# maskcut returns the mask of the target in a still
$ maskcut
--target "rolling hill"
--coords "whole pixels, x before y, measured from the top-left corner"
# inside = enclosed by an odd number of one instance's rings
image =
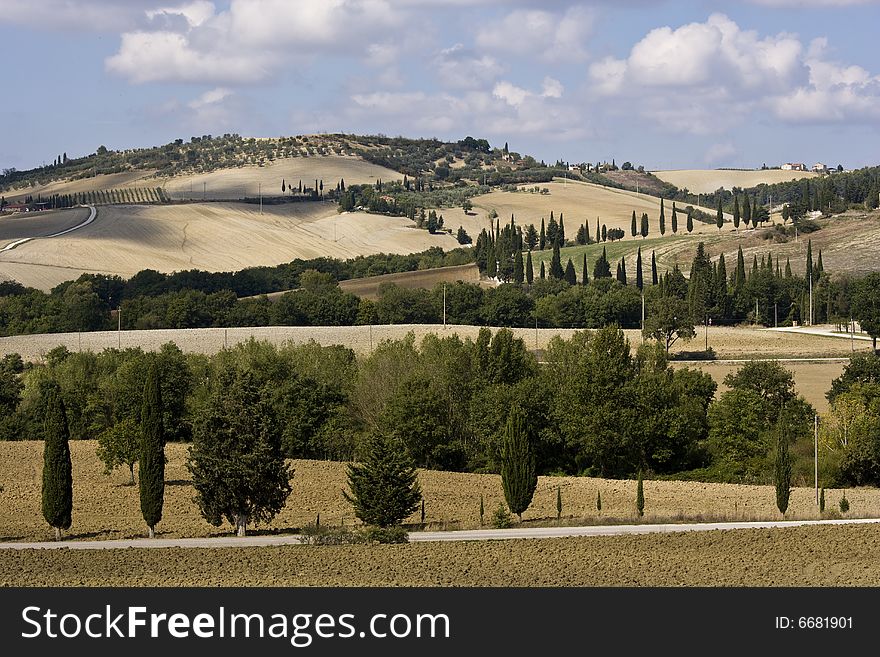
[[[820,175],[812,172],[792,171],[775,169],[757,170],[722,170],[678,170],[656,171],[652,172],[656,177],[677,187],[682,190],[686,189],[695,194],[704,194],[711,193],[722,187],[727,190],[731,190],[735,187],[743,189],[755,187],[761,184],[771,184],[806,178],[813,178]]]

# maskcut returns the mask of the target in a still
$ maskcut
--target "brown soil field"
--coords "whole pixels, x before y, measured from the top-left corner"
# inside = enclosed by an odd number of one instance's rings
[[[143,269],[150,268],[166,272],[196,268],[211,271],[237,270],[250,266],[280,264],[294,259],[324,256],[345,259],[382,252],[399,253],[419,252],[434,246],[450,249],[459,245],[449,234],[430,235],[427,231],[416,229],[408,219],[361,213],[337,213],[335,203],[299,203],[264,207],[262,216],[258,205],[238,203],[196,203],[169,206],[121,205],[100,207],[95,221],[82,229],[61,237],[29,243],[0,255],[0,278],[14,279],[25,285],[47,290],[64,281],[74,279],[84,272],[99,272],[129,277]],[[18,222],[2,235],[9,240],[25,235],[26,219],[0,219],[0,226],[7,221]],[[62,226],[66,221],[59,212],[53,224]]]
[[[812,172],[773,170],[738,171],[734,170],[681,170],[651,171],[654,175],[664,181],[672,184],[682,190],[686,189],[695,194],[704,194],[713,192],[722,187],[728,190],[737,187],[744,189],[756,186],[763,183],[771,184],[806,178],[812,178],[820,175]]]
[[[67,534],[70,539],[111,539],[137,537],[145,533],[139,509],[138,487],[127,486],[128,473],[118,469],[108,477],[95,453],[96,441],[71,441],[74,489],[73,525]],[[644,481],[646,522],[779,519],[773,487],[672,481]],[[539,477],[533,503],[524,514],[524,522],[555,522],[557,486],[562,492],[564,521],[577,525],[636,521],[635,482],[578,477]],[[0,443],[0,458],[4,464],[1,477],[4,490],[0,507],[0,541],[51,540],[52,533],[40,514],[42,442],[24,441]],[[354,525],[354,513],[341,494],[346,487],[345,463],[301,460],[292,462],[295,472],[289,502],[270,524],[260,526],[258,530],[290,532],[314,522],[318,513],[324,526]],[[499,476],[421,470],[418,477],[424,494],[427,528],[467,529],[480,527],[479,504],[483,494],[487,521],[504,498]],[[199,537],[229,534],[232,526],[213,527],[201,517],[193,500],[194,492],[186,465],[187,445],[170,443],[167,447],[166,483],[163,519],[156,529],[162,537]],[[880,517],[880,489],[847,489],[851,517]],[[812,487],[793,489],[789,510],[790,518],[818,519]],[[842,492],[826,490],[827,507],[834,508]],[[602,493],[603,508],[600,515],[595,506],[597,491]],[[408,522],[419,522],[418,512]]]
[[[88,218],[90,211],[86,208],[73,208],[62,210],[52,210],[28,213],[17,213],[0,217],[0,248],[16,240],[24,238],[35,238],[56,233],[80,224]],[[0,255],[0,262],[4,261],[4,255]]]
[[[116,189],[130,187],[151,188],[160,187],[160,182],[150,176],[155,172],[148,170],[142,171],[132,171],[113,174],[106,174],[69,181],[56,181],[43,185],[33,186],[10,191],[4,194],[11,203],[23,199],[29,195],[35,196],[39,194],[45,196],[56,194],[71,194],[80,192]]]
[[[880,586],[880,529],[876,526],[825,526],[645,535],[459,543],[415,543],[404,545],[187,549],[67,550],[0,550],[0,586],[482,586],[501,587],[572,586]]]
[[[261,183],[263,196],[281,196],[282,179],[288,184],[298,185],[301,179],[305,187],[313,187],[316,179],[323,180],[325,191],[335,188],[341,178],[347,185],[373,183],[380,179],[386,181],[403,179],[403,174],[368,162],[356,156],[345,156],[329,155],[278,159],[264,166],[249,166],[217,170],[208,173],[176,176],[171,178],[156,178],[154,186],[162,186],[173,199],[194,200],[208,199],[235,200],[247,197],[258,197]]]

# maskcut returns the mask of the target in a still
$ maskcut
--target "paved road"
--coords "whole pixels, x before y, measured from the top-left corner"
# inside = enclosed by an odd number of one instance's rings
[[[595,536],[637,535],[643,534],[723,530],[778,528],[788,528],[801,526],[832,525],[880,524],[879,519],[866,519],[741,522],[675,524],[605,525],[598,526],[492,529],[434,532],[414,532],[409,534],[411,542],[468,541],[557,538]],[[241,538],[232,536],[207,538],[169,539],[129,539],[125,540],[6,543],[0,542],[0,549],[79,549],[83,550],[145,548],[204,548],[259,547],[301,544],[299,535],[279,535],[275,536],[249,536]]]
[[[768,328],[762,330],[812,335],[845,339],[852,339],[871,342],[872,338],[866,334],[860,333],[851,334],[846,332],[838,332],[830,329],[817,327],[790,327]]]
[[[0,252],[10,251],[23,244],[36,239],[46,239],[61,236],[86,226],[93,222],[97,215],[97,211],[94,206],[88,205],[90,212],[90,216],[83,222],[77,225],[49,235],[23,238],[12,242],[3,247]]]

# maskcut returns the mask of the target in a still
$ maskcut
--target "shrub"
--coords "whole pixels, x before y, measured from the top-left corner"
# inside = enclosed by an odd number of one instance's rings
[[[636,502],[637,511],[640,518],[644,515],[644,499],[643,480],[641,470],[638,475],[637,485]]]
[[[365,533],[366,539],[369,543],[389,544],[400,544],[409,542],[408,533],[401,525],[386,527],[368,527]]]
[[[510,528],[513,524],[512,516],[505,505],[500,503],[493,515],[492,521],[492,525],[494,528],[501,529]]]
[[[839,502],[839,508],[841,513],[844,514],[848,512],[850,507],[849,503],[846,497],[844,492],[842,497]]]

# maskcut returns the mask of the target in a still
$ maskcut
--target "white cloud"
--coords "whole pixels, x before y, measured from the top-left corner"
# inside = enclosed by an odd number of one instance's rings
[[[215,15],[215,7],[213,3],[206,0],[197,0],[177,7],[163,7],[156,9],[147,10],[145,13],[148,19],[152,20],[168,16],[180,16],[184,18],[190,27],[196,27],[204,23]]]
[[[446,87],[456,89],[469,89],[482,87],[489,83],[503,73],[505,69],[496,59],[488,55],[479,56],[462,44],[458,43],[451,47],[440,51],[434,58],[433,67],[441,83]]]
[[[199,109],[210,105],[214,105],[220,103],[234,93],[231,90],[223,87],[220,87],[207,91],[197,98],[189,102],[188,106],[193,109]]]
[[[537,53],[546,61],[570,61],[584,60],[587,56],[585,43],[592,29],[594,19],[592,11],[583,7],[577,6],[568,9],[563,13],[554,13],[543,10],[515,10],[499,21],[491,21],[477,33],[476,44],[480,49],[508,53]]]
[[[717,164],[724,161],[730,160],[731,157],[737,154],[737,149],[729,142],[712,144],[707,150],[704,157],[704,160],[707,165]]]
[[[662,27],[652,30],[634,46],[624,60],[609,57],[592,64],[589,70],[593,91],[604,98],[617,99],[646,118],[670,131],[707,135],[725,131],[758,111],[770,110],[782,121],[831,121],[862,120],[877,116],[878,79],[861,67],[839,65],[827,60],[825,39],[814,40],[807,48],[795,35],[785,33],[762,37],[753,31],[743,30],[727,16],[715,13],[704,23],[691,23],[678,28]]]

